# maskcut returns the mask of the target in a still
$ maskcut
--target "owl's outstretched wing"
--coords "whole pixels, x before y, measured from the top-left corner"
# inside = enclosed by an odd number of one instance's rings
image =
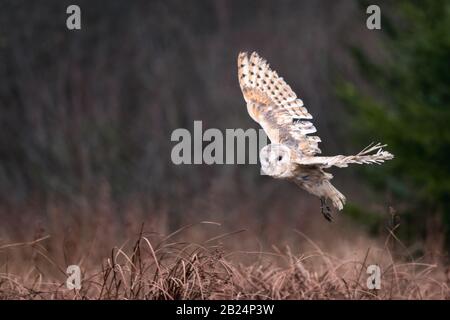
[[[393,159],[394,155],[387,151],[383,150],[383,147],[388,146],[379,143],[375,144],[371,144],[355,155],[346,156],[342,155],[327,157],[316,156],[314,157],[303,157],[294,159],[295,162],[301,165],[312,166],[318,166],[322,168],[328,168],[332,166],[341,167],[346,167],[350,164],[380,164],[385,161]]]
[[[250,115],[265,131],[272,143],[279,143],[287,146],[296,152],[300,157],[307,156],[312,156],[321,152],[317,144],[322,140],[317,136],[309,136],[307,135],[316,132],[314,125],[309,121],[312,117],[303,104],[302,100],[298,98],[291,88],[276,72],[271,70],[269,64],[254,51],[250,56],[245,52],[241,52],[238,57],[238,74],[240,86]]]

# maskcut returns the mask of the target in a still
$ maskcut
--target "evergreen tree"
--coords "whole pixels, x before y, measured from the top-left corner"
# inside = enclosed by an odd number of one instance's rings
[[[446,245],[450,248],[450,107],[449,103],[450,71],[450,2],[445,0],[428,0],[424,1],[397,1],[393,7],[398,16],[382,17],[382,29],[386,36],[383,41],[389,56],[381,65],[372,61],[360,50],[353,47],[352,52],[363,74],[372,87],[370,93],[364,92],[348,81],[338,86],[338,95],[352,107],[352,123],[357,137],[363,139],[373,139],[374,131],[380,140],[389,144],[388,150],[393,152],[396,158],[387,165],[375,168],[367,168],[367,173],[372,179],[375,186],[387,186],[397,199],[408,206],[403,211],[403,230],[415,238],[426,231],[424,227],[429,218],[439,218],[446,236]]]

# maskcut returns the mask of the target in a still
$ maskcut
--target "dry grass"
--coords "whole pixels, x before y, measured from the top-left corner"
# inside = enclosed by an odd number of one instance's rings
[[[105,253],[101,263],[95,266],[87,253],[78,262],[82,270],[82,288],[78,290],[68,290],[65,285],[67,264],[60,265],[52,255],[56,253],[45,244],[52,238],[44,236],[29,242],[0,244],[0,299],[7,299],[450,299],[448,281],[442,267],[425,263],[396,261],[388,248],[365,248],[359,258],[342,259],[323,252],[320,247],[299,231],[295,231],[299,239],[308,242],[310,250],[294,255],[288,246],[282,249],[273,246],[270,252],[249,252],[225,249],[225,244],[238,235],[231,233],[215,236],[200,243],[186,242],[179,239],[195,226],[189,225],[165,237],[145,231],[143,224],[133,244],[128,242]],[[366,269],[369,264],[378,264],[382,271],[381,290],[368,290],[366,284],[367,278]],[[252,263],[242,263],[242,256],[247,257]],[[201,222],[201,227],[213,222]],[[26,256],[33,256],[27,263]],[[21,268],[16,262],[21,261]]]
[[[368,237],[359,226],[344,227],[346,223],[344,214],[333,224],[326,223],[320,215],[312,215],[297,226],[274,214],[279,220],[253,219],[255,210],[250,206],[240,208],[235,220],[217,215],[224,224],[212,222],[187,223],[203,211],[187,216],[180,222],[185,226],[174,232],[170,231],[168,213],[161,207],[153,207],[138,199],[129,199],[122,204],[117,204],[108,197],[97,197],[95,201],[62,202],[51,199],[43,205],[41,201],[32,201],[26,206],[0,206],[0,299],[450,299],[448,269],[441,255],[428,255],[421,258],[411,256],[408,249],[395,236],[398,225],[393,226],[381,240]],[[79,265],[82,273],[82,289],[69,291],[66,286],[68,265]],[[366,283],[368,276],[366,269],[371,263],[381,267],[381,290],[368,290]],[[234,226],[248,229],[242,231]],[[305,222],[316,221],[316,225]]]

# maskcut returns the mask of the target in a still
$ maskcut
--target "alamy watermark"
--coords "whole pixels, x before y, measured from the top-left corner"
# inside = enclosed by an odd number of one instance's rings
[[[66,287],[70,290],[77,289],[75,290],[80,290],[81,288],[81,270],[79,266],[77,265],[69,265],[66,270],[66,275],[67,273],[68,277],[66,281]]]
[[[220,130],[216,128],[210,128],[203,131],[203,126],[202,121],[194,121],[193,133],[184,128],[179,128],[174,130],[171,135],[171,141],[176,143],[173,147],[171,153],[171,160],[176,165],[206,164],[209,165],[217,164],[221,165],[226,164],[258,164],[258,157],[261,165],[260,171],[261,175],[282,176],[283,173],[288,171],[291,164],[292,149],[284,145],[275,143],[269,144],[268,137],[263,129],[257,129],[250,128],[245,130],[240,128]],[[272,137],[274,141],[278,141],[278,130],[271,130]]]
[[[70,30],[80,30],[81,28],[81,10],[79,6],[77,5],[69,5],[66,10],[66,13],[70,15],[66,18],[66,27]]]
[[[179,142],[172,148],[171,157],[172,162],[177,165],[184,164],[257,164],[259,151],[268,144],[268,138],[263,129],[256,130],[252,128],[246,129],[225,129],[225,134],[220,130],[216,128],[209,128],[204,131],[202,121],[194,121],[193,135],[188,129],[182,128],[175,129],[171,135],[171,142]]]
[[[381,288],[381,268],[377,265],[369,265],[367,268],[366,272],[370,275],[367,279],[367,280],[366,284],[368,289],[373,290],[380,290]]]
[[[366,25],[369,30],[381,29],[381,10],[379,6],[377,5],[369,5],[366,10],[366,13],[371,15],[367,18],[366,23]]]

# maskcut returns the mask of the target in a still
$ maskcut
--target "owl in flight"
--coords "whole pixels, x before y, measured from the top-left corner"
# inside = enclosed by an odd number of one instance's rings
[[[321,204],[321,212],[328,221],[332,221],[331,210],[328,204],[328,199],[336,209],[342,210],[346,199],[330,182],[333,176],[323,170],[332,166],[341,167],[346,167],[350,164],[378,164],[393,158],[392,154],[382,149],[385,145],[378,144],[370,145],[356,155],[348,156],[339,155],[329,157],[316,155],[322,153],[317,144],[322,140],[317,136],[308,135],[316,132],[316,128],[311,122],[312,116],[303,105],[302,100],[298,98],[289,85],[275,71],[271,70],[269,64],[255,52],[250,55],[243,51],[238,57],[238,74],[240,86],[250,115],[265,131],[271,143],[260,150],[260,160],[263,173],[276,178],[291,180],[308,192],[320,198]]]

